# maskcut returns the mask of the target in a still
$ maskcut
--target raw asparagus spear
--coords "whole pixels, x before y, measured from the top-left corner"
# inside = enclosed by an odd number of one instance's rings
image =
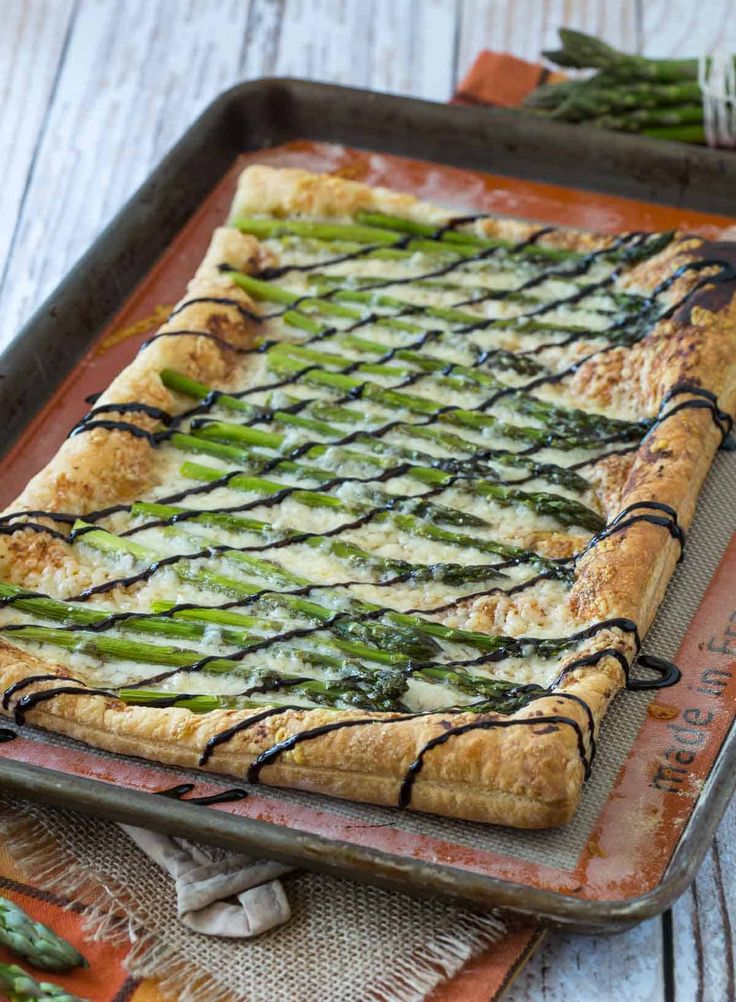
[[[589,80],[577,80],[543,85],[530,93],[523,103],[526,108],[550,112],[553,116],[569,121],[578,121],[629,109],[652,109],[696,102],[701,98],[700,86],[694,81],[685,81],[680,83],[662,84],[648,82],[632,83],[622,83],[601,73]]]
[[[58,985],[47,982],[37,982],[19,966],[0,963],[0,991],[6,995],[10,1002],[87,1002]]]
[[[629,111],[623,114],[605,114],[589,119],[588,124],[599,127],[628,132],[640,132],[644,129],[664,127],[680,127],[690,125],[702,126],[703,116],[702,105],[688,104],[658,109],[644,109],[637,111]]]
[[[48,971],[63,972],[88,965],[86,960],[74,947],[43,923],[35,921],[11,900],[0,896],[0,943],[37,968]]]
[[[593,68],[604,70],[608,76],[620,80],[673,82],[697,79],[698,63],[696,59],[658,60],[622,53],[596,37],[568,28],[560,28],[559,33],[563,48],[553,51],[546,51],[542,54],[557,65],[576,68]]]

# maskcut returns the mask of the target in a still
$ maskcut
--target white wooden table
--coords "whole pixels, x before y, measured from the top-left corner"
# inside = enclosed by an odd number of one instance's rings
[[[600,34],[613,44],[654,56],[695,55],[719,42],[736,51],[736,11],[731,0],[447,0],[0,0],[0,292],[0,347],[10,338],[199,112],[221,91],[236,82],[267,75],[292,75],[445,101],[482,46],[535,59],[543,47],[554,47],[557,26],[565,24]],[[509,1002],[585,999],[589,1002],[731,1002],[735,997],[732,921],[736,916],[736,803],[723,822],[696,883],[668,914],[616,938],[598,939],[552,934],[509,991]]]

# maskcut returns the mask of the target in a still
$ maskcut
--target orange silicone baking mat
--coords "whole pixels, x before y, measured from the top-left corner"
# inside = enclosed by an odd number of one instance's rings
[[[215,809],[387,853],[395,857],[434,864],[589,901],[627,901],[657,889],[693,812],[732,724],[735,695],[736,617],[730,585],[736,565],[736,539],[726,537],[713,559],[715,571],[675,658],[683,673],[683,682],[656,697],[624,693],[620,700],[639,700],[637,712],[604,732],[602,746],[617,744],[619,755],[608,758],[609,775],[595,796],[586,794],[577,826],[565,832],[527,834],[301,794],[256,787],[243,800],[218,805]],[[735,222],[732,218],[509,178],[300,140],[239,157],[108,327],[103,331],[42,413],[32,422],[0,466],[0,502],[7,503],[56,450],[67,431],[86,411],[85,396],[101,391],[130,359],[182,294],[205,251],[214,226],[225,220],[238,172],[250,162],[303,167],[411,192],[441,204],[602,231],[682,229],[713,237]],[[171,770],[135,760],[118,758],[23,729],[18,739],[0,745],[0,783],[2,757],[152,793],[173,785]],[[209,776],[198,784],[196,795],[217,793],[232,783]]]

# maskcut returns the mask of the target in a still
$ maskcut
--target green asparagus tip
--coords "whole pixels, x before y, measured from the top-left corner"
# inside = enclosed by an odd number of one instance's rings
[[[0,897],[0,943],[37,968],[57,972],[65,972],[75,968],[88,966],[86,959],[70,944],[51,930],[48,926],[34,920],[15,903],[8,899]]]
[[[11,1002],[53,1002],[89,1002],[75,995],[58,985],[47,982],[37,982],[30,975],[17,965],[0,963],[0,992],[4,993]]]

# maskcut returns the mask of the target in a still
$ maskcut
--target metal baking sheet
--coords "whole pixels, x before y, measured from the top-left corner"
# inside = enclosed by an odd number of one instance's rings
[[[261,81],[229,90],[204,113],[2,356],[0,414],[7,436],[0,500],[5,502],[46,461],[84,408],[83,396],[105,386],[160,316],[162,304],[175,302],[200,259],[213,226],[224,218],[237,171],[247,160],[300,164],[417,191],[424,197],[593,228],[667,228],[672,222],[710,234],[727,224],[736,193],[736,164],[733,155],[542,123],[509,112],[444,106],[299,81]],[[731,670],[736,650],[727,577],[736,563],[736,545],[731,544],[677,655],[692,683],[667,692],[666,702],[644,700],[628,723],[627,756],[608,760],[609,777],[598,778],[599,802],[587,790],[577,829],[534,836],[263,788],[242,801],[208,808],[152,796],[185,773],[115,757],[30,731],[0,747],[0,787],[10,793],[266,855],[345,876],[425,894],[440,894],[481,906],[498,905],[590,931],[613,931],[664,910],[692,879],[736,783],[736,743],[731,734],[734,679]],[[212,794],[233,784],[199,774],[196,795]],[[28,379],[37,352],[43,352],[45,376]],[[327,145],[336,142],[359,146],[368,153]],[[632,829],[632,810],[642,823]]]

